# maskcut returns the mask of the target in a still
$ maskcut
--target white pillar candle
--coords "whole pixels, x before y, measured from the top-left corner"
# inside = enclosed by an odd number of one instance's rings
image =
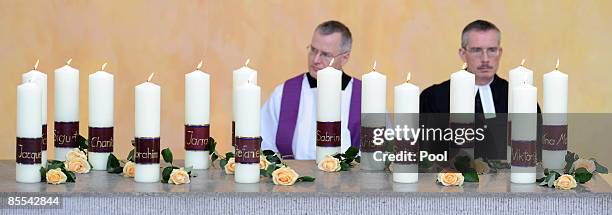
[[[235,123],[237,108],[237,101],[236,88],[246,83],[250,80],[253,84],[257,85],[257,71],[250,68],[248,66],[250,59],[247,59],[244,66],[238,69],[233,71],[232,97],[232,121],[233,119],[232,126],[232,146],[236,145],[235,144]]]
[[[159,142],[160,134],[160,86],[150,82],[153,74],[149,78],[147,82],[141,84],[135,87],[135,128],[136,146],[135,159],[136,163],[135,168],[135,182],[158,182],[160,179],[160,166],[159,162],[160,148]]]
[[[39,61],[38,60],[34,67],[34,69],[22,75],[22,83],[31,82],[37,84],[41,90],[41,113],[42,135],[41,162],[42,166],[47,166],[47,78],[47,74],[41,72],[37,70],[38,65]]]
[[[537,133],[537,88],[525,82],[518,85],[514,85],[513,90],[514,101],[513,106],[512,122],[511,126],[512,132],[511,177],[511,182],[516,183],[535,183],[536,177],[536,169],[535,165],[537,157],[535,144]]]
[[[251,82],[241,85],[236,88],[236,94],[239,99],[237,100],[236,125],[236,159],[235,182],[240,183],[258,183],[260,178],[259,168],[260,150],[261,145],[260,138],[260,101],[261,91],[260,87]]]
[[[36,84],[28,82],[17,87],[17,130],[16,134],[17,138],[16,149],[16,182],[31,183],[40,182],[41,176],[40,172],[41,164],[41,146],[42,136],[41,119],[42,99],[40,87]]]
[[[362,76],[362,94],[361,107],[362,113],[386,113],[386,87],[387,77],[384,75],[374,70]]]
[[[55,159],[62,161],[66,160],[66,154],[75,148],[78,148],[77,138],[79,134],[79,70],[76,69],[70,66],[71,58],[65,65],[55,70],[55,82],[54,86],[55,90],[55,120],[54,133]]]
[[[523,59],[518,67],[510,70],[508,74],[508,113],[513,113],[513,92],[512,90],[515,85],[519,85],[523,83],[530,84],[528,85],[533,85],[533,71],[529,69],[524,66],[525,59]],[[507,160],[510,161],[511,157],[511,132],[509,132],[507,139],[508,143],[507,144]],[[507,130],[511,131],[510,126],[511,128],[511,118],[508,114],[508,125],[509,129]]]
[[[210,101],[210,75],[201,71],[200,70],[202,63],[201,61],[196,70],[185,75],[185,160],[185,166],[188,167],[190,166],[194,169],[208,169],[209,165],[209,152],[208,147],[209,127]]]
[[[411,79],[409,74],[406,82],[402,84],[395,86],[394,91],[394,102],[395,124],[401,126],[406,125],[410,128],[418,128],[419,122],[418,120],[420,88],[414,84],[407,82]],[[393,181],[400,183],[414,183],[418,182],[418,163],[393,163]],[[414,149],[413,147],[407,146],[397,147],[395,148],[406,149]],[[410,143],[404,142],[401,144],[408,144]],[[415,147],[418,152],[418,145]]]
[[[568,96],[568,75],[556,69],[554,71],[547,73],[543,76],[543,96],[544,103],[543,110],[544,115],[543,120],[544,135],[543,142],[542,155],[543,167],[551,169],[562,169],[564,166],[564,159],[567,149],[567,142],[568,138],[567,133],[567,118]]]
[[[374,62],[373,71],[363,75],[362,80],[361,110],[364,114],[362,117],[361,126],[363,127],[362,132],[371,132],[371,129],[378,128],[386,128],[386,76],[376,71],[376,62]],[[360,151],[361,151],[361,163],[360,168],[364,170],[384,170],[385,166],[385,162],[374,159],[374,154],[378,151],[377,153],[384,152],[384,145],[374,145],[372,142],[372,135],[366,134],[362,135]]]
[[[113,152],[114,138],[113,132],[114,122],[114,75],[111,74],[104,71],[105,63],[101,70],[89,75],[89,132],[88,137],[89,143],[88,158],[93,170],[106,170],[106,167],[109,155]]]
[[[469,114],[474,113],[475,107],[475,75],[465,70],[465,64],[463,69],[451,74],[450,79],[450,114],[461,114],[459,115],[451,115],[452,122],[463,123],[473,123],[473,117]]]
[[[341,152],[341,133],[340,129],[341,113],[341,82],[342,72],[330,66],[317,72],[317,136],[316,159],[317,163],[323,159],[328,155],[332,155]],[[321,125],[326,124],[326,126]]]

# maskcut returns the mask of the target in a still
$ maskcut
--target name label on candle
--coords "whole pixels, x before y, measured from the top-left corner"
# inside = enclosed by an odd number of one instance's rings
[[[232,146],[236,147],[234,146],[236,146],[236,142],[235,129],[235,121],[232,121]]]
[[[42,151],[46,151],[47,149],[47,124],[43,124],[45,125],[42,125],[42,145],[41,149]]]
[[[259,137],[254,138],[252,137],[236,137],[235,158],[235,163],[248,164],[260,163],[260,158],[261,138]]]
[[[321,122],[317,121],[316,140],[316,145],[323,147],[341,147],[341,122]]]
[[[42,138],[21,138],[17,137],[16,146],[16,163],[25,164],[40,164],[42,155],[41,150],[41,146]]]
[[[420,153],[418,141],[413,144],[412,143],[413,140],[407,140],[401,139],[403,140],[398,140],[395,142],[394,151],[397,154],[401,153],[408,154],[415,154],[413,155],[420,154]],[[395,160],[394,163],[405,164],[417,164],[419,159],[402,159],[400,160]]]
[[[543,125],[543,134],[544,132],[542,149],[545,150],[559,151],[560,150],[567,150],[567,129],[568,129],[567,125]]]
[[[385,129],[385,127],[377,127],[379,128],[373,127],[361,127],[360,138],[360,146],[362,152],[369,152],[384,151],[384,143],[379,145],[375,144],[374,141],[374,130],[379,129]]]
[[[466,136],[468,135],[467,132],[470,131],[474,131],[475,125],[472,123],[459,123],[451,122],[450,124],[450,128],[454,131],[460,130],[464,130]],[[475,143],[474,139],[468,140],[470,139],[466,138],[465,139],[462,145],[454,142],[450,144],[450,148],[473,148],[475,147]],[[475,133],[471,133],[472,136]]]
[[[62,148],[77,148],[78,144],[77,140],[79,129],[79,121],[75,122],[55,122],[54,133],[55,134],[54,139],[54,146]]]
[[[511,146],[511,132],[512,128],[511,130],[512,123],[513,122],[509,121],[507,123],[507,136],[506,138],[508,147],[509,146]]]
[[[113,152],[113,127],[102,128],[90,127],[89,128],[89,149],[87,149],[91,152],[103,152],[101,153],[109,152]]]
[[[210,135],[209,129],[209,125],[201,126],[193,126],[185,125],[185,150],[204,151],[208,150],[208,143]]]
[[[511,163],[512,166],[529,167],[535,167],[537,158],[536,151],[536,140],[530,141],[522,141],[512,140]]]
[[[158,164],[160,160],[160,138],[135,138],[135,151],[134,155],[135,163],[140,164]]]

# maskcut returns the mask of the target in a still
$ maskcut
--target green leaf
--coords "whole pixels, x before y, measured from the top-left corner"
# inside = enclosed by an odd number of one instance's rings
[[[64,168],[64,163],[63,161],[55,160],[50,160],[47,165],[47,170],[59,168]]]
[[[266,173],[268,177],[272,176],[272,174],[277,168],[278,167],[274,164],[270,164],[266,169]]]
[[[61,170],[67,177],[66,183],[67,182],[74,182],[76,181],[76,177],[75,173],[67,170],[63,168]]]
[[[168,183],[169,177],[170,179],[170,174],[171,174],[174,168],[170,166],[171,167],[165,167],[162,172],[162,178],[161,182],[164,183]]]
[[[79,144],[79,149],[82,151],[86,151],[84,150],[88,149],[88,143],[87,139],[82,136],[83,135],[78,135],[77,140],[78,146]]]
[[[315,177],[309,176],[302,176],[298,178],[297,181],[300,182],[311,182],[315,181]]]
[[[211,155],[211,163],[215,163],[213,162],[215,161],[219,158],[216,152],[213,152]]]
[[[360,149],[350,146],[352,147],[350,147],[346,150],[345,155],[348,157],[354,157],[358,154],[359,150]]]
[[[110,154],[108,157],[107,165],[106,170],[109,173],[122,173],[123,171],[123,170],[119,161],[113,154]]]
[[[561,176],[561,174],[555,171],[549,171],[549,175],[548,175],[546,180],[545,181],[547,186],[552,188],[554,185],[554,181]]]
[[[173,160],[173,156],[171,150],[168,148],[166,148],[161,151],[161,153],[163,158],[166,163],[168,163],[172,164]]]
[[[358,163],[360,163],[360,156],[357,156],[353,159]]]
[[[546,176],[541,178],[536,179],[537,184],[538,183],[542,183],[547,177]]]
[[[350,167],[347,163],[343,162],[340,163],[341,168],[340,171],[348,171]]]
[[[133,162],[135,162],[134,156],[135,152],[135,149],[132,149],[129,153],[127,157],[127,160]]]
[[[131,140],[131,144],[134,148],[136,145],[136,140],[134,139]]]
[[[263,150],[262,154],[265,156],[275,155],[274,154],[276,153],[274,151],[270,150]]]
[[[455,169],[462,173],[467,172],[470,168],[471,165],[470,164],[471,159],[467,156],[459,156],[461,157],[457,157],[454,163],[455,167]]]
[[[260,176],[268,177],[267,172],[266,170],[262,169],[260,169]]]
[[[208,140],[209,151],[211,152],[215,152],[217,143],[216,142],[214,138],[213,137],[209,137]]]
[[[592,173],[588,172],[589,171],[584,168],[579,168],[575,170],[574,176],[577,182],[582,184],[588,182],[592,177]]]
[[[232,152],[227,152],[225,156],[227,158],[225,159],[233,158],[234,157],[234,153]]]
[[[41,182],[46,182],[46,175],[47,169],[45,167],[41,167],[39,171],[40,171],[41,175]]]
[[[228,163],[228,159],[221,159],[219,163],[220,164],[220,168],[223,169],[224,169],[225,165]]]
[[[266,155],[266,160],[267,160],[271,163],[275,164],[279,164],[281,163],[281,159],[278,156],[274,155],[268,155],[267,157]]]
[[[595,172],[601,173],[604,174],[608,174],[608,168],[599,164],[594,158],[593,160],[596,166],[596,168]]]
[[[463,173],[462,173],[464,177],[464,181],[467,182],[479,182],[479,177],[477,173],[474,169],[471,169],[467,171]]]

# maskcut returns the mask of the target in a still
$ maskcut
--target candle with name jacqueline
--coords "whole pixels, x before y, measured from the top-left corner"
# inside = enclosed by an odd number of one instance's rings
[[[410,128],[418,128],[419,122],[418,114],[419,112],[419,104],[420,88],[417,86],[409,82],[411,74],[409,72],[406,82],[394,87],[394,102],[395,124],[402,127],[406,125]],[[418,182],[418,161],[395,161],[393,164],[393,181],[400,183],[414,183]],[[396,141],[395,151],[396,153],[401,152],[411,152],[417,154],[419,153],[419,147],[417,143],[411,144],[410,140]],[[412,140],[414,137],[410,137]]]
[[[201,71],[202,62],[200,62],[194,71],[185,75],[185,162],[185,167],[193,167],[193,169],[208,169],[209,165],[209,150],[208,142],[210,135],[209,115],[210,113],[210,75]]]
[[[55,82],[54,86],[55,90],[55,111],[54,134],[55,159],[62,161],[66,160],[66,154],[73,149],[78,148],[79,122],[79,71],[71,66],[70,65],[72,58],[66,62],[65,65],[55,70]]]
[[[236,95],[241,99],[237,99],[236,125],[236,135],[235,158],[236,165],[235,172],[235,182],[240,183],[255,183],[259,182],[260,176],[260,169],[259,165],[260,157],[261,140],[260,133],[260,106],[261,88],[255,84],[249,81],[248,83],[241,85],[236,88]]]
[[[93,170],[106,170],[106,167],[109,155],[113,152],[114,144],[113,138],[114,116],[114,75],[104,71],[107,64],[106,63],[102,65],[101,70],[89,75],[89,118],[88,139],[89,143],[88,154],[88,158]]]
[[[41,154],[41,162],[42,166],[47,166],[47,78],[47,74],[38,71],[39,60],[38,59],[32,71],[22,74],[22,83],[32,82],[38,85],[41,90],[41,117],[42,131]]]
[[[362,76],[362,88],[361,111],[362,111],[360,147],[361,155],[361,163],[360,168],[366,170],[384,170],[385,166],[385,162],[374,158],[374,155],[378,153],[384,152],[384,144],[374,144],[373,139],[373,131],[378,128],[385,128],[386,124],[386,85],[387,77],[384,75],[376,71],[377,62],[375,61],[372,67],[372,71]]]
[[[543,129],[542,162],[544,168],[562,170],[564,166],[565,156],[567,151],[568,133],[567,113],[568,111],[568,75],[558,70],[559,61],[557,61],[557,65],[554,71],[544,74],[543,79],[543,102]]]
[[[526,81],[513,87],[513,94],[514,98],[513,109],[511,128],[512,133],[511,140],[511,183],[535,183],[536,179],[536,167],[537,157],[536,148],[537,126],[537,88],[525,82]]]
[[[317,108],[316,145],[316,161],[317,163],[324,159],[328,155],[332,155],[341,152],[341,83],[342,72],[336,69],[331,66],[334,60],[332,59],[329,66],[317,72]]]
[[[232,97],[232,115],[233,119],[232,124],[232,146],[235,146],[235,123],[237,111],[237,100],[238,100],[236,92],[237,87],[242,85],[246,83],[250,80],[253,84],[257,85],[257,71],[247,66],[250,62],[250,59],[247,59],[243,67],[233,71]]]
[[[35,183],[41,181],[41,175],[40,171],[41,165],[41,145],[42,139],[41,116],[41,103],[42,99],[40,87],[32,82],[27,82],[17,86],[17,111],[16,166],[16,181],[24,183]]]
[[[160,121],[160,99],[161,87],[151,82],[152,78],[154,74],[151,74],[147,81],[135,87],[135,152],[134,156],[135,162],[135,182],[156,182],[160,181]]]

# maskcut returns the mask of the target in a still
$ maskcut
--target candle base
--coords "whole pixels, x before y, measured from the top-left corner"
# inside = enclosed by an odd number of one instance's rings
[[[360,168],[363,170],[369,170],[373,171],[380,170],[384,170],[386,165],[386,163],[384,160],[378,161],[374,159],[375,152],[361,152],[361,157]],[[382,154],[387,154],[384,152],[378,154],[380,160],[381,158],[382,160]]]
[[[536,167],[525,167],[511,166],[511,181],[512,183],[523,184],[535,183],[536,181]]]
[[[322,160],[328,155],[332,155],[336,154],[341,153],[341,147],[325,147],[317,146],[316,149],[316,162],[317,164]]]
[[[55,160],[64,161],[66,160],[66,155],[71,151],[74,149],[78,149],[76,148],[68,148],[56,147],[55,150]]]
[[[393,181],[399,183],[417,183],[419,174],[418,173],[418,165],[416,164],[399,164],[395,163],[392,165],[393,173]]]
[[[90,163],[92,166],[92,170],[106,170],[108,159],[108,158],[111,153],[107,152],[89,152],[88,155],[88,159]]]
[[[40,171],[41,167],[41,164],[24,164],[16,163],[16,181],[20,183],[36,183],[41,182],[41,175]]]
[[[47,162],[48,158],[47,150],[43,150],[42,152],[41,150],[41,163],[42,167],[46,167],[47,166]]]
[[[186,150],[185,153],[185,167],[190,167],[190,165],[193,169],[197,169],[199,170],[204,169],[208,169],[209,167],[209,156],[210,152],[208,151],[194,151]]]
[[[542,150],[542,162],[543,168],[547,168],[550,170],[559,170],[564,168],[565,160],[565,156],[567,152],[567,150],[560,150],[556,151],[546,150]]]
[[[259,163],[251,164],[246,164],[236,163],[235,172],[235,182],[238,183],[258,183],[260,180],[260,170]]]
[[[160,180],[160,164],[136,164],[135,167],[135,175],[134,179],[136,182],[147,183],[159,182]]]

